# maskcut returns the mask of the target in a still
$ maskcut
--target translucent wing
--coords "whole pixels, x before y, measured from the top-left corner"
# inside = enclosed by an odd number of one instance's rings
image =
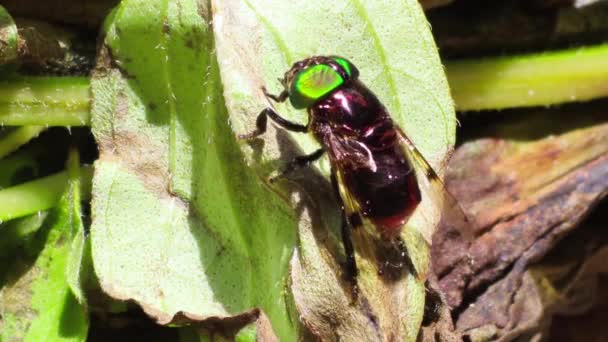
[[[423,194],[423,202],[419,206],[423,211],[422,215],[427,218],[434,217],[440,218],[442,224],[448,225],[450,231],[457,231],[467,240],[472,240],[474,236],[474,231],[471,223],[456,199],[445,187],[441,179],[414,144],[399,127],[395,127],[399,134],[400,140],[407,156],[416,171],[417,178],[420,189]],[[424,203],[425,194],[432,203]],[[431,236],[422,232],[429,241]]]
[[[340,196],[344,209],[346,216],[347,221],[351,229],[357,228],[361,226],[364,221],[359,204],[344,184],[343,176],[340,171],[335,171],[338,187],[338,192]]]
[[[345,139],[332,134],[327,136],[327,144],[329,148],[328,153],[333,166],[335,166],[332,171],[337,182],[337,191],[341,198],[347,218],[350,224],[355,227],[362,224],[362,217],[360,213],[360,205],[352,195],[349,190],[345,185],[344,178],[342,172],[345,168],[346,164],[356,164],[360,167],[373,168],[375,165],[370,151],[363,145],[352,139]]]

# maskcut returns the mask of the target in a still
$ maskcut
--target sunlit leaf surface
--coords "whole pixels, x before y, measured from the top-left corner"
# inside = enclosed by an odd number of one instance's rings
[[[367,306],[351,305],[341,276],[338,212],[325,176],[327,164],[305,181],[270,186],[266,181],[271,172],[295,155],[317,148],[309,136],[297,137],[270,129],[261,144],[237,142],[234,135],[252,130],[257,113],[267,105],[260,89],[264,84],[273,92],[279,92],[277,79],[297,60],[315,54],[340,54],[350,59],[361,69],[361,79],[375,92],[429,160],[439,167],[454,138],[455,121],[447,84],[426,22],[417,1],[375,2],[309,1],[296,4],[282,1],[211,1],[211,8],[192,0],[170,1],[123,1],[106,22],[104,44],[93,81],[92,127],[101,149],[93,185],[92,249],[96,273],[104,290],[116,298],[134,300],[161,323],[171,322],[176,316],[197,319],[232,316],[259,307],[269,318],[275,333],[283,340],[294,340],[299,326],[298,317],[320,337],[327,337],[331,320],[341,327],[332,333],[345,338],[403,336],[414,340],[422,317],[424,294],[423,280],[428,262],[428,249],[421,235],[431,235],[434,217],[416,218],[403,235],[422,278],[409,276],[389,285],[382,283],[370,263],[360,262],[362,268],[361,285]],[[283,106],[276,107],[288,117],[305,122],[305,114]]]

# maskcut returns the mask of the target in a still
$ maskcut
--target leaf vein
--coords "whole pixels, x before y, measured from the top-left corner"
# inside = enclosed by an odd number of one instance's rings
[[[395,81],[390,71],[391,70],[387,60],[386,52],[374,27],[364,8],[358,0],[350,0],[357,13],[364,23],[364,27],[371,37],[376,51],[377,51],[381,67],[382,65],[382,73],[386,75],[387,82],[389,86],[393,104],[400,111],[403,109],[399,98]]]

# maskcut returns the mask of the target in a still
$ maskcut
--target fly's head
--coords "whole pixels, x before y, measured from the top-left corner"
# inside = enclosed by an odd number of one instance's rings
[[[357,68],[349,61],[343,57],[333,56],[313,56],[297,62],[286,72],[281,82],[289,94],[289,98],[291,103],[294,108],[300,109],[309,107],[349,81],[357,79],[359,73]]]

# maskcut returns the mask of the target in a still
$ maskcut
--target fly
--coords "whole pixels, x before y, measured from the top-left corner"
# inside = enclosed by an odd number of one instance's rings
[[[466,217],[455,200],[445,189],[438,175],[404,132],[394,123],[385,107],[372,92],[358,79],[359,71],[349,60],[336,56],[312,56],[296,63],[287,71],[281,81],[284,88],[279,95],[268,94],[264,88],[264,95],[276,102],[283,102],[288,99],[294,108],[307,110],[309,121],[304,125],[287,120],[278,114],[272,106],[265,108],[257,117],[255,130],[249,134],[239,135],[240,139],[251,139],[265,133],[268,118],[284,129],[295,132],[311,133],[322,147],[311,154],[297,157],[287,164],[278,176],[270,179],[273,181],[315,161],[327,153],[329,157],[331,168],[331,183],[341,208],[342,220],[341,234],[345,251],[347,276],[356,285],[357,268],[351,235],[351,230],[369,222],[385,240],[400,241],[398,235],[421,201],[421,185],[425,185],[435,204],[453,225],[466,226]],[[403,242],[397,244],[404,248]]]

